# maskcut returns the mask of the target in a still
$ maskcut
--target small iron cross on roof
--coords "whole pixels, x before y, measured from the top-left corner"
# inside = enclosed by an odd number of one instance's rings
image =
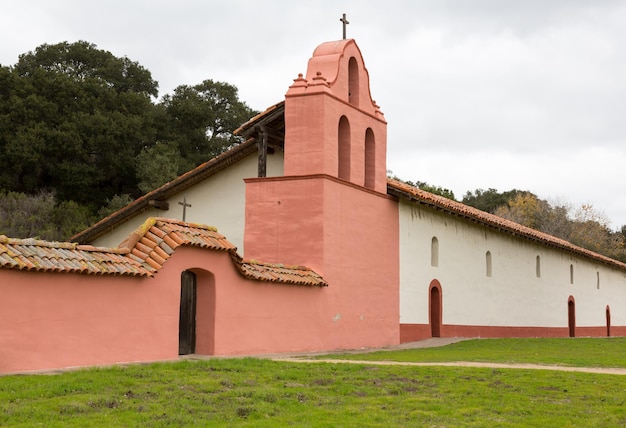
[[[349,23],[349,22],[346,17],[346,16],[345,12],[340,20],[342,22],[343,26],[343,38],[345,41],[346,37],[346,27]]]

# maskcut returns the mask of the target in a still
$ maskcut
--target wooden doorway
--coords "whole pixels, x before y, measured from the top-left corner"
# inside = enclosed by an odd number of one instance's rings
[[[568,319],[569,337],[575,337],[576,322],[575,309],[575,301],[573,296],[569,296],[568,301]]]
[[[436,280],[433,280],[430,285],[429,294],[429,320],[431,331],[431,337],[441,337],[442,311],[442,292],[440,283]]]
[[[184,271],[181,275],[180,310],[179,323],[179,355],[195,354],[196,338],[196,312],[197,292],[196,275],[192,272],[188,271]]]
[[[610,337],[611,335],[611,330],[610,332],[611,326],[611,318],[610,307],[611,306],[607,305],[605,310],[606,320],[606,333],[607,337]]]

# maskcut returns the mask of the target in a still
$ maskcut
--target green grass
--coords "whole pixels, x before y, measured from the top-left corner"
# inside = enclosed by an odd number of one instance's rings
[[[405,426],[448,427],[460,426],[491,427],[529,426],[566,427],[595,426],[626,426],[626,376],[566,372],[450,367],[371,366],[360,364],[298,363],[248,359],[212,359],[74,371],[52,375],[21,375],[0,377],[0,426],[79,426],[83,427],[120,426],[244,426],[265,427],[288,426],[332,427]],[[462,342],[448,347],[406,351],[396,353],[397,360],[412,354],[412,362],[421,351],[430,355],[431,361],[443,361],[449,358],[477,361],[488,355],[490,361],[508,362],[531,349],[550,350],[559,355],[565,354],[568,364],[581,366],[606,343],[614,344],[601,352],[596,365],[616,366],[613,353],[624,347],[624,340],[577,340],[561,340],[486,340]],[[554,356],[543,354],[523,362],[552,363]],[[498,346],[503,349],[500,360],[495,360]]]
[[[626,367],[626,336],[617,338],[574,338],[538,339],[533,338],[525,339],[477,339],[458,342],[444,347],[393,351],[381,351],[368,353],[350,354],[346,353],[326,356],[319,358],[338,358],[345,359],[417,362],[445,362],[458,361],[543,364],[553,365],[587,367],[607,367],[622,368]]]

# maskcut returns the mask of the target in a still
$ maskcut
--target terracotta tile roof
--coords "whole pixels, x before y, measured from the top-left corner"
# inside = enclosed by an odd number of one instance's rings
[[[145,276],[150,275],[150,271],[146,270],[141,262],[128,258],[128,249],[104,249],[86,245],[81,245],[74,243],[50,242],[32,239],[12,239],[0,234],[0,268],[7,268],[31,271],[62,272],[90,274],[113,274],[139,276]]]
[[[626,270],[626,264],[575,245],[567,241],[522,225],[495,215],[491,214],[452,200],[420,189],[397,180],[388,178],[388,194],[422,205],[462,218],[468,221],[478,223],[493,229],[519,237],[537,242],[541,244],[563,250],[576,255],[612,266],[622,270]]]
[[[120,248],[129,250],[128,257],[139,263],[152,274],[161,268],[178,247],[184,245],[204,248],[216,251],[236,252],[236,247],[231,243],[213,227],[169,219],[149,218],[122,243]]]
[[[287,266],[249,261],[244,261],[238,254],[235,246],[222,235],[214,227],[162,218],[150,218],[123,242],[119,248],[101,248],[73,243],[48,242],[31,239],[12,239],[0,235],[0,268],[5,268],[32,271],[143,276],[152,276],[159,271],[179,246],[190,246],[229,253],[234,264],[243,277],[254,280],[278,283],[311,286],[328,286],[321,276],[308,268],[299,266]]]
[[[231,243],[213,227],[169,219],[150,218],[124,242],[120,247],[131,249],[130,256],[156,270],[162,266],[177,247],[182,245],[195,246],[212,250],[229,252],[234,263],[244,277],[255,280],[298,285],[321,286],[328,286],[322,277],[308,268],[299,266],[287,266],[249,261],[245,261],[238,255],[236,247]]]
[[[284,266],[280,264],[272,264],[264,263],[252,260],[248,261],[235,261],[239,264],[242,275],[248,278],[262,281],[277,282],[288,282],[292,284],[301,285],[311,285],[326,286],[328,285],[322,277],[307,267],[299,266]]]

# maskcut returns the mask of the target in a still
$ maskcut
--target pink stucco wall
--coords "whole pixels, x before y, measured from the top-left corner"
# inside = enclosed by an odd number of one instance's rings
[[[326,305],[332,304],[332,310],[342,311],[344,306],[360,307],[360,303],[350,304],[348,294],[327,288],[310,287],[253,281],[243,278],[235,268],[229,254],[190,247],[180,247],[153,278],[139,278],[112,276],[91,276],[75,274],[19,272],[6,269],[0,270],[0,326],[0,373],[7,373],[79,366],[103,365],[124,362],[152,361],[178,358],[178,339],[181,271],[192,270],[197,276],[196,354],[234,355],[346,348],[360,341],[352,336],[353,311],[345,309],[342,320],[333,320],[333,314]],[[364,322],[373,327],[374,319]],[[361,310],[368,318],[371,313]],[[353,296],[355,303],[361,299]]]
[[[165,275],[152,279],[71,274],[22,272],[4,269],[0,271],[0,326],[0,372],[7,372],[64,367],[105,364],[128,361],[140,361],[173,358],[177,353],[178,311],[179,290],[164,284]]]
[[[319,308],[319,316],[307,329],[319,342],[316,348],[309,344],[310,349],[340,349],[370,346],[382,346],[398,343],[399,296],[398,221],[397,203],[388,197],[325,175],[304,177],[288,177],[247,180],[246,238],[245,242],[246,258],[305,265],[315,270],[325,278],[329,286],[321,291],[319,300],[310,300],[311,305]]]
[[[317,338],[312,335],[311,325],[315,325],[319,312],[316,303],[325,290],[321,288],[261,282],[245,279],[236,271],[227,254],[198,251],[192,248],[179,248],[175,257],[183,262],[177,270],[190,270],[197,275],[198,296],[196,321],[197,331],[196,353],[223,355],[260,354],[295,350],[324,349],[324,345],[316,344]]]
[[[330,286],[322,288],[267,283],[244,279],[235,268],[229,254],[188,247],[179,248],[153,278],[138,278],[0,270],[0,372],[8,372],[135,361],[147,361],[177,358],[180,302],[180,274],[187,269],[195,272],[197,280],[196,353],[226,355],[341,349],[399,344],[399,221],[397,201],[387,195],[386,166],[386,121],[370,95],[368,75],[360,51],[352,39],[321,44],[310,59],[306,78],[300,76],[288,90],[285,102],[285,177],[246,180],[245,257],[273,263],[304,265],[321,274]]]

